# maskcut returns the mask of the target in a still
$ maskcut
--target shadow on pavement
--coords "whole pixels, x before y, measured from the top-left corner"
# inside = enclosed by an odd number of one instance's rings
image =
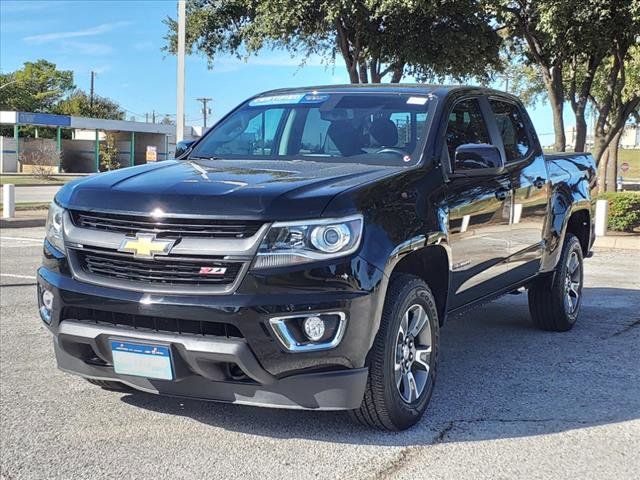
[[[137,393],[124,395],[121,400],[130,405],[170,415],[182,415],[211,426],[237,432],[279,438],[303,438],[337,443],[406,446],[441,442],[509,438],[553,433],[640,418],[640,291],[611,288],[585,288],[582,314],[576,327],[567,333],[541,332],[531,325],[525,295],[509,296],[462,316],[449,319],[441,333],[440,365],[434,395],[423,420],[408,432],[388,433],[370,430],[353,423],[345,413],[279,410],[187,400]]]

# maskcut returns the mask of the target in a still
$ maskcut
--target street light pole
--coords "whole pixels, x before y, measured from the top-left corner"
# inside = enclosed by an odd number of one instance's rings
[[[178,0],[178,24],[177,59],[177,81],[176,85],[177,89],[176,130],[176,142],[181,142],[184,138],[184,117],[185,73],[185,19],[186,13],[185,0]]]

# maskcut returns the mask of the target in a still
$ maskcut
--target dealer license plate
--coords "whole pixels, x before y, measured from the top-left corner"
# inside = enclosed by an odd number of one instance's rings
[[[114,369],[117,374],[137,376],[155,379],[169,380],[173,380],[173,373],[170,348],[168,346],[160,345],[136,343],[124,341],[111,340],[111,346]]]

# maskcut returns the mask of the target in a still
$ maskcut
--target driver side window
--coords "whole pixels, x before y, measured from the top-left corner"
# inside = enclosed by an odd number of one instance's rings
[[[460,170],[466,168],[462,165],[454,165],[455,161],[455,153],[457,148],[462,145],[469,144],[491,144],[490,136],[477,99],[467,99],[456,104],[449,115],[446,136],[446,143],[450,162],[454,170]]]

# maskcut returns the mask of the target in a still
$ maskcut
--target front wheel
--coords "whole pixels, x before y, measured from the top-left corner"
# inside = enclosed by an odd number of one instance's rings
[[[439,334],[439,322],[435,299],[426,283],[413,275],[402,274],[393,277],[389,286],[379,329],[367,359],[369,374],[364,397],[360,408],[351,412],[353,417],[364,425],[391,431],[403,430],[412,426],[421,418],[428,404],[433,390],[437,365]]]

